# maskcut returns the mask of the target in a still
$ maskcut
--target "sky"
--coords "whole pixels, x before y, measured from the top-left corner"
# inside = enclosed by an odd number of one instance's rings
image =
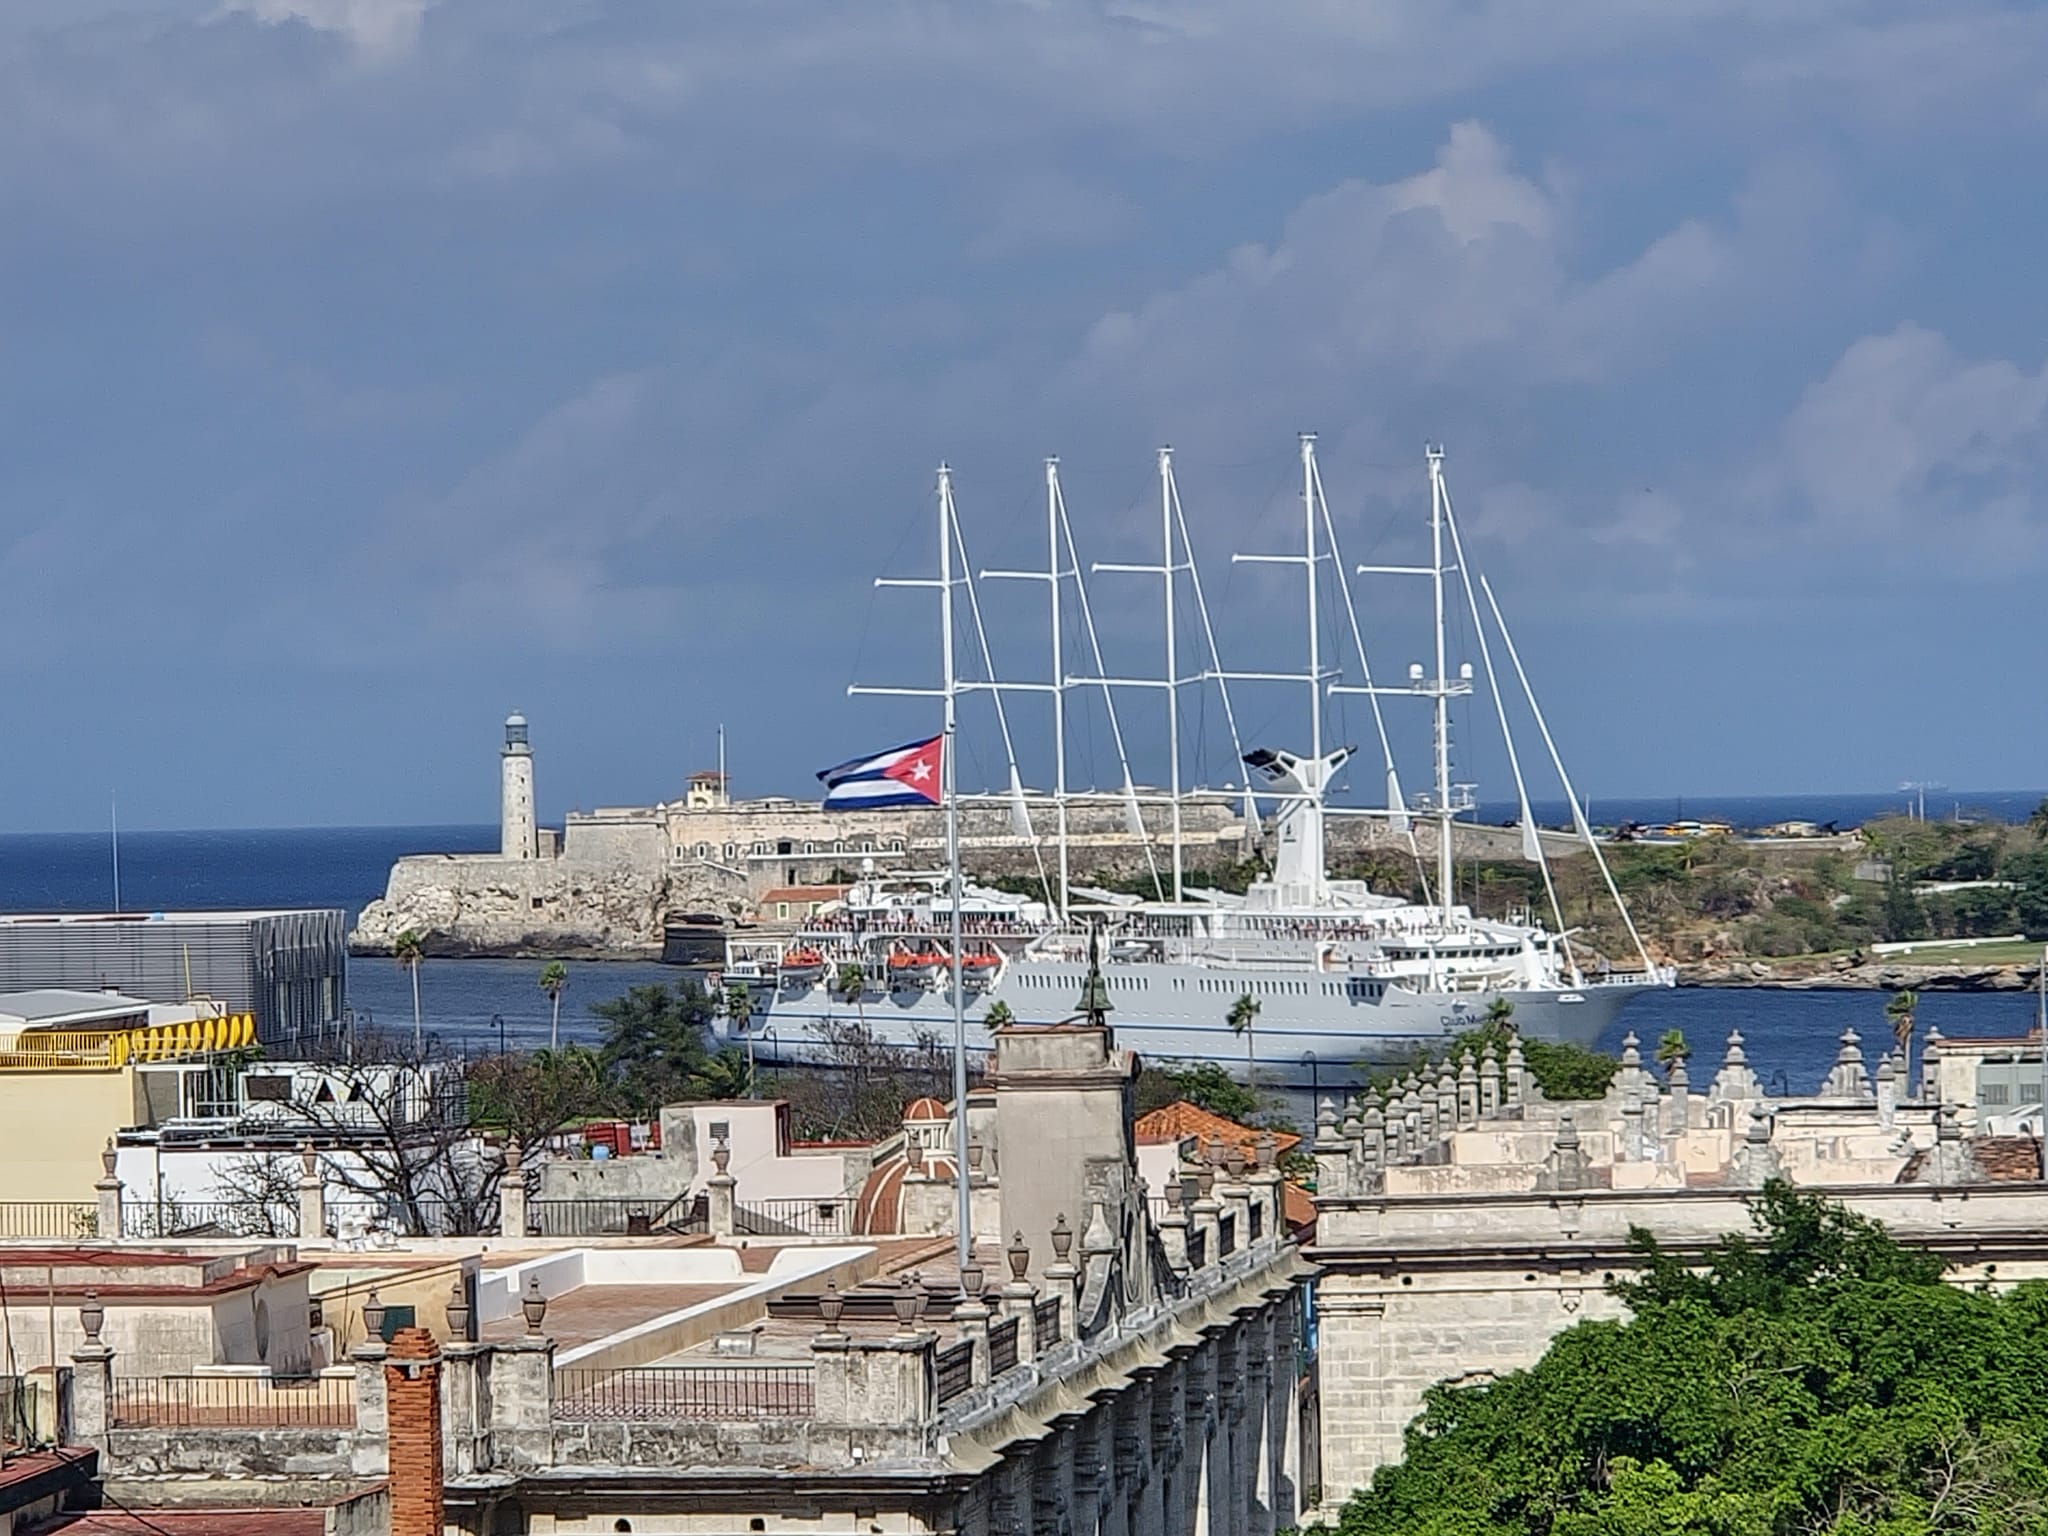
[[[1055,454],[1082,564],[1160,561],[1156,449],[1168,445],[1224,668],[1299,670],[1307,654],[1302,571],[1229,558],[1301,547],[1298,432],[1312,431],[1344,568],[1428,559],[1424,443],[1438,443],[1472,569],[1487,575],[1579,792],[1599,796],[1888,789],[1906,778],[1985,788],[2048,783],[2039,675],[2048,455],[2047,8],[1756,0],[863,0],[696,0],[8,0],[0,38],[0,830],[102,826],[115,789],[125,825],[171,827],[490,821],[504,714],[532,718],[542,814],[668,798],[726,742],[738,792],[804,792],[815,768],[927,733],[930,702],[847,697],[847,685],[937,681],[936,596],[872,583],[935,570],[934,469],[950,462],[969,569],[1045,565],[1044,458]],[[1101,571],[1086,582],[1109,674],[1163,674],[1160,579]],[[1428,654],[1427,582],[1363,576],[1351,584],[1365,650],[1384,682]],[[993,672],[1011,682],[1049,677],[1044,583],[978,583]],[[1307,685],[1235,684],[1242,745],[1306,745]],[[1454,717],[1457,771],[1494,799],[1511,791],[1483,692]],[[1183,691],[1189,779],[1227,780],[1231,748],[1213,683]],[[1123,689],[1116,702],[1136,775],[1165,779],[1161,691]],[[1071,781],[1111,784],[1120,773],[1099,692],[1076,699]],[[1005,755],[986,692],[963,709],[963,780],[1001,780]],[[1023,777],[1050,780],[1047,699],[1007,696]],[[1360,681],[1332,560],[1319,599],[1324,663]],[[1385,712],[1411,788],[1429,751],[1423,712],[1399,698]],[[1330,699],[1332,738],[1380,749],[1357,695]],[[1184,576],[1177,641],[1184,675],[1208,662]],[[1094,676],[1069,594],[1065,671]],[[963,613],[962,669],[986,675]],[[1454,646],[1472,638],[1454,582]]]

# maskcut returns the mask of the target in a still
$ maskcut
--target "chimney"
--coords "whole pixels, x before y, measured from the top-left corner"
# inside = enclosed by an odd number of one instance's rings
[[[391,1536],[444,1536],[444,1475],[440,1393],[441,1358],[433,1336],[422,1327],[400,1328],[391,1340],[385,1363],[389,1480],[391,1503]]]

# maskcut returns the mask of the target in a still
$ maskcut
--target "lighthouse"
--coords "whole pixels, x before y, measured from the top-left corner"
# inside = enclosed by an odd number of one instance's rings
[[[533,762],[525,716],[515,711],[505,720],[505,740],[501,755],[501,855],[509,859],[531,860],[537,856],[537,836]]]

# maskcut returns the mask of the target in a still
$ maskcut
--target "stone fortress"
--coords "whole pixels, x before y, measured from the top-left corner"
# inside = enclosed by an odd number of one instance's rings
[[[944,816],[938,811],[825,812],[818,803],[779,796],[734,800],[722,770],[692,773],[682,797],[651,806],[569,811],[559,832],[537,825],[534,758],[526,718],[515,712],[506,722],[501,758],[501,844],[498,854],[409,854],[392,868],[383,897],[366,905],[349,940],[356,953],[388,954],[398,933],[412,929],[432,956],[544,955],[646,958],[660,954],[667,918],[706,913],[728,923],[778,916],[771,892],[797,892],[809,897],[854,878],[867,860],[884,873],[938,870],[944,866]],[[1141,836],[1121,792],[1069,794],[1067,808],[1072,874],[1079,881],[1135,877],[1171,864],[1171,813],[1160,791],[1138,788]],[[1051,865],[1056,809],[1049,795],[1025,791],[1030,833],[1016,825],[1009,795],[962,796],[963,853],[974,875],[1040,877]],[[1184,865],[1192,874],[1223,867],[1264,851],[1271,831],[1248,827],[1233,794],[1196,792],[1182,797],[1180,838]],[[1383,819],[1345,816],[1329,823],[1332,854],[1397,843]],[[1460,853],[1516,858],[1520,835],[1508,829],[1461,826]],[[1418,822],[1414,833],[1420,857],[1433,855],[1431,828]]]

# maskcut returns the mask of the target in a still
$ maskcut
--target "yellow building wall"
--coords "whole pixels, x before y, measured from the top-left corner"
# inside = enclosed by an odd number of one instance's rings
[[[103,1175],[100,1154],[109,1138],[137,1122],[136,1087],[132,1067],[98,1070],[0,1071],[0,1201],[95,1201],[95,1182]]]

